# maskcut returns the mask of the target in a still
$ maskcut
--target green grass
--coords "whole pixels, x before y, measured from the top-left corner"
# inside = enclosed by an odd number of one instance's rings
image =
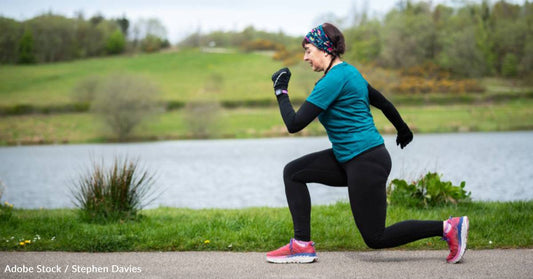
[[[251,53],[204,53],[197,50],[181,50],[181,51],[107,57],[56,63],[33,65],[0,65],[0,107],[14,107],[18,105],[30,105],[34,107],[55,107],[73,103],[72,92],[76,85],[85,78],[96,75],[104,76],[116,73],[126,73],[144,76],[158,86],[161,92],[161,101],[185,102],[193,99],[204,98],[225,101],[258,100],[270,99],[272,85],[270,79],[271,73],[283,66],[280,61],[275,61],[268,55]],[[452,102],[472,102],[491,98],[494,94],[511,96],[533,92],[533,87],[521,81],[487,78],[481,81],[489,91],[485,94],[426,94],[407,96],[390,96],[391,92],[383,92],[393,99],[422,105],[430,99],[441,104]],[[291,97],[305,99],[322,73],[313,73],[305,62],[291,67],[293,74],[290,85]]]
[[[108,75],[114,73],[127,73],[141,75],[152,81],[160,88],[162,101],[184,101],[196,98],[205,98],[221,100],[262,99],[272,86],[270,79],[271,73],[281,67],[281,63],[273,60],[267,56],[259,54],[248,54],[236,53],[226,54],[204,53],[194,50],[184,50],[186,51],[90,59],[68,62],[25,66],[5,65],[0,66],[0,106],[12,106],[18,104],[45,105],[54,105],[72,103],[72,91],[76,84],[85,78],[94,75]],[[219,89],[209,93],[204,92],[207,84],[212,80],[214,75],[219,77]]]
[[[533,100],[516,100],[501,104],[470,105],[424,106],[410,106],[404,107],[399,104],[398,109],[404,119],[414,131],[425,133],[458,132],[481,131],[500,131],[529,130],[533,129]],[[373,113],[378,127],[383,127],[383,130],[391,131],[393,127],[381,113]]]
[[[267,251],[285,244],[292,235],[292,225],[288,208],[205,209],[199,210],[172,208],[158,208],[143,211],[141,220],[112,224],[91,224],[82,222],[76,210],[72,209],[44,210],[28,210],[14,209],[12,218],[8,221],[0,221],[0,250],[35,251],[144,251]],[[410,219],[433,220],[443,220],[452,215],[468,215],[471,221],[469,237],[469,248],[474,249],[509,248],[533,248],[533,238],[531,234],[533,227],[533,201],[527,202],[476,202],[453,206],[430,209],[412,209],[395,206],[389,207],[387,225]],[[330,206],[314,206],[312,210],[312,227],[313,239],[321,251],[368,250],[356,228],[348,203],[340,202]],[[446,244],[437,237],[417,241],[400,247],[398,249],[446,249]],[[24,245],[19,244],[26,240],[32,241]]]
[[[499,131],[528,130],[533,129],[533,100],[523,100],[491,105],[476,106],[466,105],[430,106],[397,106],[400,112],[405,120],[416,133],[429,133],[479,131]],[[47,143],[75,143],[102,142],[113,140],[113,135],[96,116],[88,113],[8,116],[0,118],[0,145]],[[249,109],[245,108],[229,109],[222,109],[218,116],[217,129],[214,133],[213,138],[250,138],[288,135],[280,115],[278,108],[274,107]],[[162,114],[145,122],[134,131],[132,140],[157,140],[190,138],[192,136],[184,122],[184,116],[185,110],[177,110]],[[373,110],[376,125],[381,132],[388,133],[396,133],[395,129],[379,110]],[[316,121],[298,135],[324,135],[324,128]]]

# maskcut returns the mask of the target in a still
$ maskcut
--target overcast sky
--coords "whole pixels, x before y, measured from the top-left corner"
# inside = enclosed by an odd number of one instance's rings
[[[86,19],[100,12],[106,19],[124,16],[129,19],[131,24],[140,19],[158,18],[167,30],[167,36],[171,43],[175,43],[194,32],[199,30],[204,33],[216,30],[233,31],[240,31],[244,28],[251,25],[257,29],[276,32],[281,30],[291,35],[303,35],[329,15],[334,15],[339,18],[345,18],[356,10],[360,11],[366,6],[370,16],[382,16],[396,5],[397,0],[243,0],[226,0],[222,1],[214,0],[95,0],[88,1],[66,0],[0,0],[0,15],[20,20],[25,20],[49,11],[72,18],[77,12],[82,11]],[[432,4],[443,3],[450,5],[455,5],[460,2],[466,2],[461,0],[433,0]],[[525,0],[510,0],[509,2],[524,4]],[[475,0],[469,2],[481,2]]]

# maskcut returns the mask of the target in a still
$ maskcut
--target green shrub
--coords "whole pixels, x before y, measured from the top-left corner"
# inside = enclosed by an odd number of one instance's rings
[[[33,113],[35,111],[35,107],[33,105],[25,104],[17,104],[13,106],[8,108],[7,107],[6,114],[11,115],[20,115]]]
[[[123,141],[127,139],[135,128],[143,121],[163,110],[162,109],[158,97],[160,91],[151,81],[139,76],[124,74],[114,74],[101,81],[98,85],[97,90],[91,105],[91,110],[97,113],[104,121],[117,137],[119,141]]]
[[[173,100],[175,101],[170,101],[166,102],[165,106],[165,110],[167,111],[171,111],[181,109],[184,107],[185,107],[185,103],[182,101],[177,101]]]
[[[159,51],[162,47],[163,49],[164,42],[162,39],[156,36],[152,35],[147,35],[141,42],[141,47],[142,51],[147,52],[149,53]]]
[[[213,137],[217,134],[218,130],[217,131],[221,110],[221,106],[218,102],[211,100],[194,100],[187,103],[185,107],[184,116],[185,123],[190,137],[195,138],[202,138],[204,139]]]
[[[72,97],[74,102],[81,103],[91,103],[95,98],[99,88],[103,82],[103,77],[96,75],[92,75],[86,77],[77,83],[72,90]]]
[[[426,208],[449,204],[456,204],[460,202],[471,201],[470,197],[471,193],[464,190],[466,184],[463,180],[459,186],[455,186],[450,182],[441,181],[440,174],[429,172],[422,178],[409,184],[405,180],[395,179],[390,183],[387,190],[388,198],[390,204],[399,205],[410,207],[424,207]]]
[[[139,211],[153,200],[145,201],[145,199],[153,197],[154,176],[147,171],[140,169],[138,161],[131,161],[127,159],[121,159],[115,158],[113,165],[108,169],[105,168],[103,162],[100,164],[93,162],[93,168],[86,174],[79,178],[72,190],[75,205],[81,209],[81,218],[87,221],[101,223],[136,219]]]
[[[126,40],[124,36],[120,30],[116,30],[113,34],[112,33],[108,39],[107,39],[105,48],[107,53],[112,54],[119,54],[123,52],[124,52],[126,44]]]

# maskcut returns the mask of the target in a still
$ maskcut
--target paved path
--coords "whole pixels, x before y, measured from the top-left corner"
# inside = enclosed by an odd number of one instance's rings
[[[265,253],[207,252],[165,252],[93,253],[41,252],[0,252],[0,278],[185,278],[362,278],[529,278],[533,278],[533,249],[515,249],[511,250],[468,250],[462,263],[458,264],[445,264],[446,251],[406,251],[384,250],[368,252],[319,252],[319,262],[311,264],[270,264],[265,262]]]

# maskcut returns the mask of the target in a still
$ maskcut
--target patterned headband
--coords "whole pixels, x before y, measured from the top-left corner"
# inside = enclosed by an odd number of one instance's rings
[[[319,25],[319,26],[311,30],[305,37],[305,38],[307,42],[312,44],[318,48],[319,49],[324,51],[329,54],[333,55],[333,44],[330,40],[327,35],[324,31],[322,25]]]

